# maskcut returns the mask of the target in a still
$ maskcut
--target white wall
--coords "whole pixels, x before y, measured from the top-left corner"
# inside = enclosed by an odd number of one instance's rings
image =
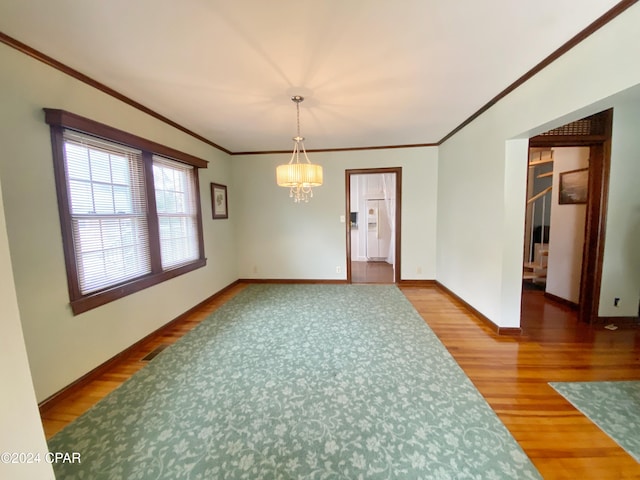
[[[614,107],[613,130],[607,221],[599,315],[604,316],[637,316],[640,297],[640,137],[639,133],[640,117],[640,87],[615,99]],[[613,306],[615,297],[620,298],[618,307]]]
[[[640,23],[640,5],[636,4],[500,101],[442,145],[439,151],[437,250],[437,279],[500,327],[518,327],[520,317],[520,289],[523,249],[527,151],[521,140],[613,106],[617,100],[611,96],[640,84],[640,62],[629,61],[640,57],[640,45],[637,27]],[[609,212],[614,216],[607,224],[607,241],[603,277],[603,298],[610,290],[609,286],[616,269],[608,258],[612,253],[610,243],[613,225],[622,226],[625,220],[616,218],[616,211],[625,212],[627,222],[634,218],[618,190],[629,190],[628,162],[637,161],[637,150],[626,155],[620,153],[627,148],[620,144],[630,142],[631,131],[623,135],[619,119],[614,121],[614,135],[612,153],[612,189],[609,201]],[[626,242],[627,248],[636,251],[638,242],[630,242],[631,226],[622,234],[616,233],[620,243]],[[635,276],[627,274],[630,285],[625,286],[626,295],[640,291],[640,284]]]
[[[340,222],[340,215],[348,216],[345,199],[345,169],[402,167],[402,228],[401,273],[402,279],[434,279],[436,275],[435,264],[435,241],[438,153],[435,147],[417,148],[339,152],[309,153],[310,160],[324,167],[324,185],[314,189],[314,198],[305,204],[295,204],[288,196],[288,190],[277,186],[275,180],[275,167],[290,160],[286,154],[234,156],[232,162],[237,194],[234,204],[237,230],[239,278],[296,279],[346,279],[346,225]],[[341,273],[336,273],[336,267],[340,267]],[[358,218],[361,226],[364,219]]]
[[[546,292],[574,303],[579,304],[582,260],[585,234],[586,204],[559,204],[559,179],[562,172],[589,167],[589,147],[583,147],[553,148],[554,154],[551,205],[548,266]]]
[[[23,330],[37,398],[41,401],[209,296],[237,279],[233,218],[233,189],[229,156],[137,110],[7,46],[0,44],[0,64],[2,68],[0,79],[0,144],[2,148],[0,168],[10,251]],[[207,266],[77,316],[73,316],[70,309],[55,189],[49,127],[44,122],[43,107],[64,109],[208,160],[210,168],[199,171]],[[230,220],[211,220],[210,181],[229,185]]]
[[[0,327],[1,333],[0,338],[0,376],[3,393],[0,397],[0,453],[9,452],[25,452],[38,453],[43,457],[48,450],[40,419],[30,373],[21,325],[9,254],[9,248],[2,197],[0,188]],[[51,465],[43,461],[39,463],[27,464],[8,464],[0,461],[0,478],[23,479],[54,479],[54,474]]]

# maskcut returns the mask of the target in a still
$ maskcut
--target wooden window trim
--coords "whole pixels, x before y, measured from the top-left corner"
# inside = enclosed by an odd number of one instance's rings
[[[53,126],[55,125],[100,137],[106,140],[119,143],[145,151],[149,151],[153,153],[171,158],[198,168],[207,168],[208,162],[202,159],[135,135],[78,115],[62,110],[45,108],[45,119],[46,123]]]
[[[45,121],[50,125],[55,179],[69,294],[72,311],[76,315],[205,266],[204,243],[198,169],[207,167],[208,162],[193,156],[83,117],[61,110],[45,108]],[[126,282],[108,287],[99,291],[84,295],[80,291],[69,206],[69,198],[63,136],[64,129],[70,129],[142,150],[145,177],[148,212],[149,245],[152,269],[151,273]],[[172,269],[162,270],[160,262],[160,246],[153,180],[153,153],[194,167],[194,189],[196,198],[199,253],[199,258],[192,262]]]

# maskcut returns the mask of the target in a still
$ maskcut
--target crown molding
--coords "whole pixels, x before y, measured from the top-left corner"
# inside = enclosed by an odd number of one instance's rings
[[[232,152],[170,119],[147,107],[100,82],[37,50],[1,32],[0,33],[0,42],[12,47],[28,56],[33,58],[72,77],[113,97],[132,107],[157,119],[203,142],[228,154]]]
[[[498,94],[436,143],[378,146],[351,147],[307,150],[309,152],[331,152],[407,148],[430,147],[441,145],[488,110],[498,102],[588,37],[607,24],[639,1],[637,0],[622,0],[617,4],[561,46]],[[291,151],[255,151],[233,152],[200,135],[96,80],[13,38],[0,31],[0,42],[13,48],[107,94],[167,124],[203,142],[232,156],[246,155],[283,154]]]

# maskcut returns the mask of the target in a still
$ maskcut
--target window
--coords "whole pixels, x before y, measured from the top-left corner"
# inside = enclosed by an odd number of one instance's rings
[[[61,110],[46,109],[46,120],[51,126],[55,174],[71,304],[73,311],[77,314],[205,265],[198,183],[198,167],[206,167],[205,161]]]
[[[171,268],[198,258],[198,238],[196,201],[192,185],[192,167],[154,155],[153,162],[154,182],[160,237],[162,268]]]
[[[151,273],[147,216],[147,207],[145,199],[142,152],[107,142],[69,130],[63,130],[64,154],[73,245],[80,293],[84,295]]]

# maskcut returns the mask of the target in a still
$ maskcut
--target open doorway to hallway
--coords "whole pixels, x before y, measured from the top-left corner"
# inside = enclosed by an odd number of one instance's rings
[[[591,324],[597,319],[603,257],[604,229],[609,178],[610,148],[612,124],[612,110],[608,110],[549,131],[530,139],[527,211],[523,276],[523,295],[531,284],[541,284],[545,297],[577,309],[579,320]],[[536,216],[536,203],[539,207]]]
[[[399,261],[400,255],[400,210],[401,168],[383,168],[381,169],[346,170],[347,209],[349,220],[347,224],[347,282],[352,283],[396,283],[400,277]]]
[[[526,215],[523,284],[523,290],[542,290],[550,297],[569,305],[577,310],[579,302],[586,214],[586,197],[590,150],[588,146],[566,147],[529,148],[529,170],[527,190],[527,208]]]

